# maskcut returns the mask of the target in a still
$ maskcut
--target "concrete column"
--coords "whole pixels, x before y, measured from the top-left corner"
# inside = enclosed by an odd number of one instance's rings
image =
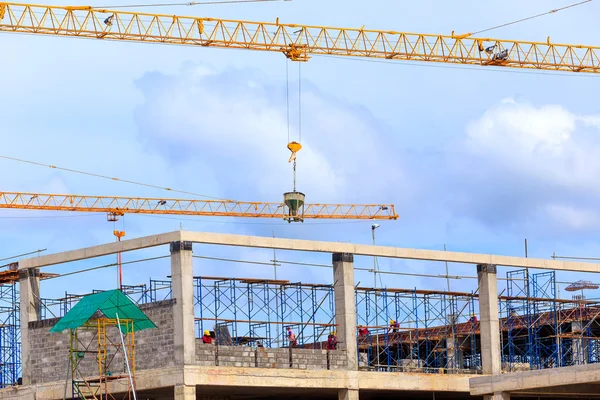
[[[333,262],[334,278],[335,310],[336,314],[337,332],[338,347],[346,351],[347,362],[349,370],[358,370],[357,355],[357,328],[355,299],[354,280],[353,255],[349,253],[334,253],[332,258]]]
[[[174,400],[196,400],[196,386],[178,385],[177,384],[174,388]]]
[[[482,372],[485,374],[501,374],[501,356],[500,333],[498,303],[498,295],[496,273],[496,265],[480,264],[477,267],[479,294],[480,324],[480,334],[482,366]]]
[[[359,391],[354,389],[340,389],[338,392],[338,400],[358,400],[359,398]]]
[[[572,352],[573,364],[577,365],[586,364],[588,359],[588,349],[586,345],[586,339],[584,339],[585,335],[584,328],[585,324],[581,321],[571,321],[571,333],[573,334],[572,345],[571,344]]]
[[[504,392],[497,392],[499,393],[495,393],[492,395],[485,395],[483,396],[484,400],[510,400],[510,393]]]
[[[27,269],[19,271],[20,308],[21,346],[22,368],[22,377],[23,385],[27,385],[31,383],[32,376],[31,373],[31,359],[30,355],[32,350],[29,345],[28,330],[28,326],[29,322],[36,321],[40,319],[40,273],[39,269]]]
[[[177,365],[192,365],[196,363],[195,356],[195,332],[193,278],[192,251],[192,242],[182,241],[172,242],[170,246],[171,256],[172,296],[176,301],[173,311],[174,315],[174,358]]]

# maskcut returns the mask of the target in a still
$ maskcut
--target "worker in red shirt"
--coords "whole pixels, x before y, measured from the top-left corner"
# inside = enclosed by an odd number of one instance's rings
[[[359,338],[363,338],[369,335],[370,334],[369,330],[365,327],[361,326],[363,325],[358,325],[358,330]]]
[[[212,340],[213,340],[210,334],[210,331],[205,329],[204,334],[202,339],[204,344],[212,344]]]
[[[327,348],[330,350],[335,350],[337,346],[337,340],[336,333],[332,331],[328,337],[328,342],[327,340],[328,346]]]

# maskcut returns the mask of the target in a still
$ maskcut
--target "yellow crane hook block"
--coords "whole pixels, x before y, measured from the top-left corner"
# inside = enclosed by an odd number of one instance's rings
[[[292,153],[290,157],[288,162],[290,162],[295,161],[296,157],[296,153],[301,150],[302,147],[300,143],[293,141],[289,143],[288,143],[287,147],[291,152]]]

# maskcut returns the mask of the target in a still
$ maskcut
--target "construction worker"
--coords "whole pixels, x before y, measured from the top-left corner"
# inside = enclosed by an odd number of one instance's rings
[[[337,340],[336,333],[334,332],[330,332],[329,337],[328,335],[327,348],[330,350],[335,350],[337,347]]]
[[[369,330],[365,327],[361,326],[363,325],[358,325],[358,332],[359,338],[363,338],[369,335],[370,334]]]
[[[478,322],[477,316],[473,313],[472,314],[470,320],[470,322],[474,324]]]
[[[393,331],[394,333],[398,332],[399,328],[399,323],[393,319],[391,319],[390,322],[390,327],[388,331]]]
[[[202,339],[204,344],[212,344],[212,340],[213,340],[210,334],[210,331],[205,329],[204,334]]]
[[[288,326],[286,329],[287,329],[287,334],[290,345],[290,347],[295,347],[296,345],[296,336],[293,332],[291,328],[291,327]]]

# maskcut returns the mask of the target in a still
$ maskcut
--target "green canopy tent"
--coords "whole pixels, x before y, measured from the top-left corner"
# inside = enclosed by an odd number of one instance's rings
[[[118,290],[111,290],[85,296],[62,318],[58,322],[49,332],[61,332],[67,329],[76,329],[84,325],[98,310],[109,319],[116,319],[117,315],[120,320],[128,319],[133,321],[134,331],[138,331],[151,328],[156,328],[156,326],[128,297]],[[124,325],[120,327],[121,330],[126,334]]]

